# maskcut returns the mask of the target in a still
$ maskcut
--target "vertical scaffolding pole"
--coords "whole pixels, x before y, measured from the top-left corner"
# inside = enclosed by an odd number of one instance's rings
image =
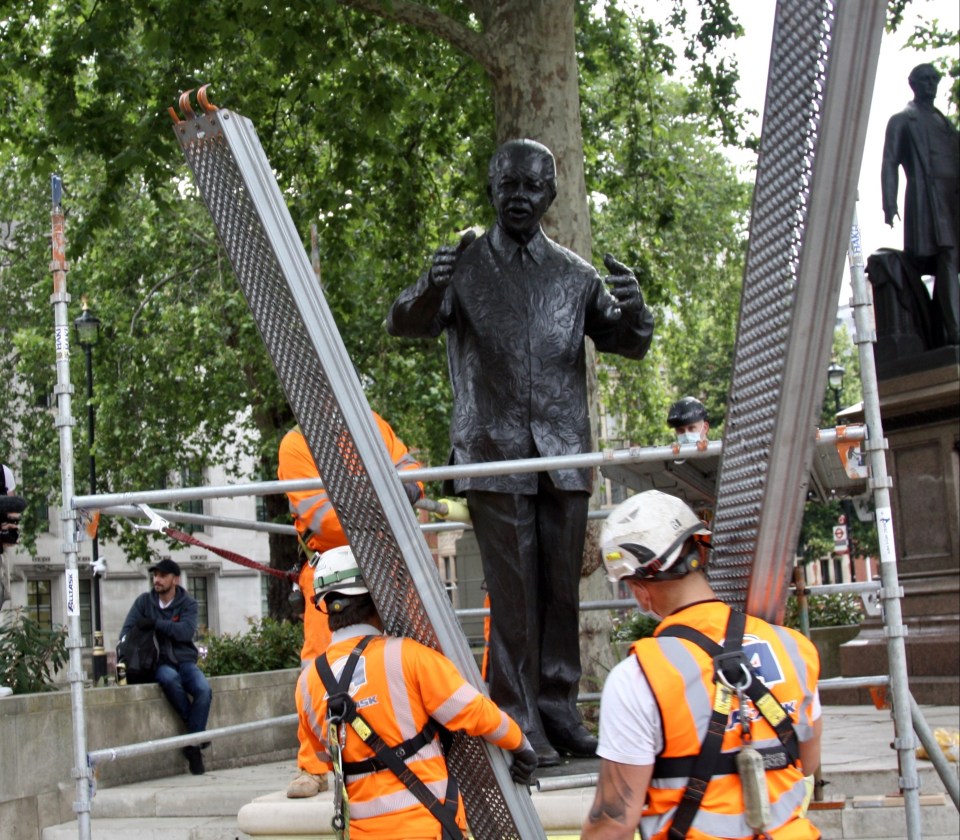
[[[895,733],[894,746],[898,753],[899,785],[904,797],[907,834],[908,840],[918,840],[922,837],[916,752],[917,742],[913,728],[904,637],[908,630],[903,623],[900,599],[904,593],[898,582],[892,513],[889,488],[893,485],[888,475],[885,454],[887,443],[883,433],[873,346],[875,335],[871,298],[864,276],[864,265],[857,214],[854,206],[850,238],[849,258],[852,292],[852,301],[862,383],[864,416],[868,434],[863,446],[869,457],[871,474],[868,486],[873,492],[880,553],[880,569],[881,587],[879,594],[883,609]]]
[[[58,412],[54,421],[59,431],[61,470],[61,499],[60,512],[62,545],[65,568],[65,586],[68,635],[67,644],[69,655],[68,673],[73,721],[74,759],[73,777],[76,781],[77,798],[73,807],[77,815],[80,840],[91,840],[89,780],[91,773],[86,760],[86,740],[84,706],[84,674],[82,670],[76,511],[73,506],[74,488],[73,424],[71,397],[73,391],[70,375],[70,322],[68,318],[69,295],[66,290],[67,263],[65,257],[64,218],[62,208],[62,182],[57,174],[51,178],[52,206],[52,256],[50,267],[53,277],[53,291],[50,300],[54,310],[57,383],[55,387]]]

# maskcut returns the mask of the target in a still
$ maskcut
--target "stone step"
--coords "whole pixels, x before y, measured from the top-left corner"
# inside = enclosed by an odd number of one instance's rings
[[[97,840],[249,840],[249,836],[238,829],[236,817],[188,817],[91,819],[91,835]],[[77,821],[44,828],[41,840],[77,840],[79,829]]]

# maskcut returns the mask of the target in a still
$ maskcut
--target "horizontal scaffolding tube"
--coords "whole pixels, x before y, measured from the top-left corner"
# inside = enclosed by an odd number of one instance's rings
[[[298,714],[287,715],[207,730],[202,732],[146,741],[114,748],[109,748],[88,752],[87,759],[90,766],[103,762],[149,754],[159,751],[203,743],[238,734],[257,731],[269,726],[288,724],[297,724]]]
[[[705,449],[699,449],[695,443],[678,446],[636,447],[575,455],[522,459],[406,470],[397,474],[403,482],[441,480],[566,469],[588,468],[612,464],[623,464],[678,459],[691,460],[720,455],[722,450],[721,441],[709,441]],[[124,505],[173,503],[198,499],[269,495],[294,491],[322,489],[322,481],[317,478],[292,481],[270,481],[228,485],[74,496],[71,503],[75,509],[94,510]],[[840,437],[835,429],[818,430],[817,445],[830,446],[838,440],[862,440],[865,436],[865,426],[847,427]]]

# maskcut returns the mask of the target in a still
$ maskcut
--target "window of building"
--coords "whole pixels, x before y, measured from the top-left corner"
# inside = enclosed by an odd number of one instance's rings
[[[32,579],[27,581],[27,602],[26,611],[28,616],[43,628],[53,629],[51,596],[52,588],[52,581],[47,579]]]
[[[89,578],[80,578],[78,582],[79,586],[80,627],[82,646],[87,647],[92,647],[93,643],[92,598],[92,580]]]
[[[198,487],[204,484],[202,472],[185,466],[180,472],[180,481],[181,487]],[[178,510],[188,513],[200,515],[204,515],[204,504],[202,499],[194,499],[181,502],[177,506]],[[193,533],[204,530],[204,525],[193,523],[181,523],[182,529],[187,533]]]
[[[269,615],[269,575],[265,574],[260,574],[260,588],[261,610],[261,617],[265,617]]]
[[[186,588],[189,594],[197,601],[198,607],[198,631],[201,628],[209,628],[208,587],[208,578],[201,576],[196,576],[190,575],[187,580],[187,584]]]

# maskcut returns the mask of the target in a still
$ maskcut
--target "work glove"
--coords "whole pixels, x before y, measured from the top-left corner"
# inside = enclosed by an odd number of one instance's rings
[[[510,769],[511,777],[516,784],[527,785],[532,783],[534,773],[538,766],[538,760],[536,752],[525,738],[521,746],[513,752],[513,762]]]
[[[415,505],[418,500],[422,497],[422,491],[418,483],[414,482],[404,482],[403,487],[406,494],[411,505]]]
[[[138,629],[145,631],[149,631],[154,630],[156,625],[156,621],[151,618],[140,618],[137,622]]]

